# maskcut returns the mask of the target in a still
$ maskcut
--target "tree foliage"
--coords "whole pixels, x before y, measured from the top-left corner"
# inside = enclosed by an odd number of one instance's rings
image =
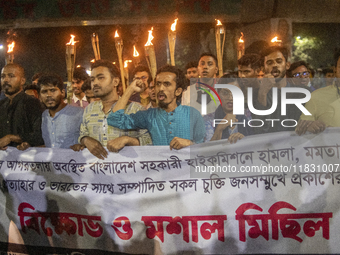
[[[326,61],[327,65],[331,65],[332,64],[327,62],[329,62],[329,56],[325,54],[324,47],[325,43],[321,40],[319,38],[313,37],[307,37],[301,38],[298,36],[299,37],[295,37],[295,41],[293,46],[292,59],[293,62],[301,60],[303,60],[310,64],[312,68],[317,68],[325,64]]]

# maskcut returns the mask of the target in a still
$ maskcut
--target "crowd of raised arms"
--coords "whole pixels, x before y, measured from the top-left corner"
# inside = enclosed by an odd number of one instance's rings
[[[37,73],[32,79],[32,83],[27,85],[24,68],[15,62],[3,66],[1,73],[0,127],[0,149],[5,150],[11,145],[22,151],[30,147],[69,148],[77,152],[86,148],[99,159],[105,159],[109,152],[118,152],[126,146],[140,146],[165,145],[176,150],[195,144],[216,140],[227,139],[232,144],[246,136],[284,131],[295,131],[297,135],[303,135],[307,132],[316,133],[322,132],[328,127],[340,127],[340,91],[337,80],[340,76],[340,54],[335,55],[335,79],[326,86],[322,87],[313,82],[313,71],[306,62],[300,61],[293,63],[288,62],[288,49],[278,46],[272,46],[262,50],[260,54],[245,54],[238,61],[238,72],[219,75],[217,60],[213,54],[203,53],[197,61],[189,62],[186,66],[184,72],[175,66],[166,65],[158,69],[153,80],[148,67],[140,65],[133,70],[133,80],[123,94],[120,71],[111,61],[99,60],[92,64],[90,77],[83,68],[76,68],[73,75],[71,103],[67,103],[64,83],[58,75],[51,73]],[[286,115],[282,115],[281,103],[281,91],[287,87],[303,88],[312,92],[310,100],[302,106],[311,114],[302,113],[297,104],[287,104]],[[201,96],[219,84],[225,84],[226,80],[243,92],[245,99],[244,114],[233,115],[233,94],[228,88],[216,88],[222,104],[217,100],[217,106],[210,96]],[[273,89],[276,88],[278,101],[276,110],[265,116],[255,114],[250,109],[267,110],[271,108],[275,100]],[[295,99],[305,97],[304,93],[290,93],[288,98]],[[288,119],[297,125],[286,125],[281,124]],[[262,125],[246,125],[251,120],[259,122]],[[205,105],[205,113],[201,112],[202,101]],[[249,97],[253,108],[248,107]]]

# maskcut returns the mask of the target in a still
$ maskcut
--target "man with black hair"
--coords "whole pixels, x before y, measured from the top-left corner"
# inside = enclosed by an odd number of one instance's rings
[[[67,149],[78,143],[80,125],[82,121],[83,108],[76,106],[69,105],[64,102],[65,92],[63,81],[59,75],[53,74],[43,74],[38,80],[38,90],[41,102],[44,104],[47,109],[42,113],[42,127],[41,125],[43,139],[46,147],[53,148],[65,148]]]
[[[260,87],[259,86],[259,83],[257,79],[260,72],[263,66],[261,59],[261,56],[257,54],[244,54],[238,61],[238,77],[241,78],[246,78],[244,79],[239,79],[238,81],[243,90],[243,88],[251,87],[256,88]]]
[[[198,72],[197,68],[198,66],[198,62],[196,61],[192,61],[188,63],[187,63],[185,67],[185,72],[186,78],[190,81],[191,78],[198,78]]]
[[[44,74],[42,73],[38,72],[40,73],[35,73],[31,79],[31,81],[33,85],[37,85],[38,81],[38,79]]]
[[[26,94],[34,97],[38,99],[39,99],[38,89],[36,84],[33,84],[25,86],[24,91]]]
[[[83,83],[83,84],[81,88],[81,90],[85,93],[86,99],[89,104],[95,101],[99,101],[101,99],[99,98],[94,96],[94,94],[91,87],[91,80],[89,79],[87,80]]]
[[[85,93],[81,90],[81,88],[84,82],[90,78],[86,72],[85,68],[79,67],[74,69],[73,77],[72,82],[72,88],[73,94],[71,102],[71,105],[78,106],[84,108],[89,104],[86,99]]]
[[[288,60],[288,51],[285,47],[277,46],[273,46],[264,50],[261,54],[263,60],[265,72],[264,80],[262,78],[258,91],[257,100],[254,98],[254,108],[258,110],[269,110],[272,106],[274,101],[273,98],[273,89],[277,87],[277,106],[274,112],[269,115],[262,116],[252,114],[252,119],[261,119],[264,123],[262,127],[254,128],[254,133],[263,133],[285,131],[291,131],[295,130],[295,126],[301,114],[301,110],[294,104],[286,104],[286,115],[281,115],[281,89],[285,87],[297,87],[287,82],[286,75],[287,71],[290,67],[290,63]],[[287,93],[287,99],[300,99],[305,97],[305,94],[301,93]],[[282,124],[282,120],[290,119],[285,126]]]
[[[200,57],[198,63],[198,68],[197,66],[198,74],[200,79],[197,82],[192,80],[190,85],[183,95],[182,104],[194,107],[196,109],[202,109],[202,98],[205,93],[207,99],[206,112],[202,111],[202,115],[205,115],[214,112],[217,107],[211,97],[207,95],[204,89],[210,92],[210,90],[205,84],[214,88],[217,81],[217,77],[219,69],[218,68],[218,62],[216,56],[210,53],[203,53]],[[215,101],[219,103],[219,100]]]
[[[311,85],[310,76],[310,68],[309,64],[304,61],[298,61],[293,63],[292,63],[290,67],[287,72],[287,77],[291,79],[288,80],[294,85],[297,86],[304,87],[310,90],[311,92],[315,90],[315,88]]]
[[[131,96],[130,101],[132,101],[140,103],[145,107],[149,104],[150,100],[149,93],[149,87],[152,80],[152,77],[148,67],[143,65],[139,65],[133,70],[132,74],[134,78],[133,79],[141,80],[144,83],[145,89],[146,90],[141,93],[137,93]]]
[[[85,147],[95,156],[101,159],[107,158],[108,153],[104,147],[107,147],[108,150],[112,152],[117,152],[124,147],[127,146],[151,145],[152,143],[151,138],[147,130],[138,129],[130,130],[122,129],[114,127],[108,125],[107,120],[108,116],[119,99],[117,88],[120,83],[120,73],[118,68],[108,60],[98,60],[91,65],[91,84],[94,96],[101,99],[92,103],[84,109],[83,120],[80,129],[79,141],[83,147],[81,149]],[[145,109],[139,103],[131,102],[129,104],[125,103],[123,113],[128,114],[134,113]]]
[[[311,99],[306,103],[305,108],[313,115],[309,116],[302,114],[299,121],[298,125],[296,128],[296,133],[300,135],[304,134],[308,131],[315,134],[324,131],[327,126],[340,127],[340,86],[339,82],[340,76],[340,49],[334,54],[335,68],[336,72],[335,73],[336,78],[333,84],[329,86],[315,90],[311,95]]]
[[[135,114],[126,115],[123,110],[128,102],[129,97],[134,93],[143,91],[145,85],[138,80],[133,81],[124,94],[120,99],[108,117],[108,124],[121,129],[128,129],[145,128],[149,130],[154,145],[170,145],[170,149],[174,148],[178,150],[185,147],[189,146],[194,143],[199,143],[203,142],[205,134],[205,128],[203,119],[198,111],[192,107],[184,106],[180,104],[182,93],[187,87],[186,79],[184,74],[178,67],[166,65],[161,68],[157,71],[155,82],[155,91],[157,98],[158,108],[150,108],[146,111],[140,111]]]
[[[5,65],[1,72],[1,85],[6,97],[6,98],[0,101],[0,150],[6,150],[8,146],[14,146],[21,150],[25,150],[30,146],[39,146],[44,144],[41,132],[41,112],[39,100],[31,96],[24,94],[23,87],[26,81],[25,74],[23,67],[15,63]]]

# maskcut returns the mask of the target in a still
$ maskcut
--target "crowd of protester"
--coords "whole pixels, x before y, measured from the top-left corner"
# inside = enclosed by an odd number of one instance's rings
[[[92,154],[101,159],[107,158],[108,152],[117,152],[126,146],[166,145],[177,150],[194,144],[216,140],[227,139],[232,144],[247,136],[272,132],[293,131],[300,135],[310,132],[315,134],[323,131],[328,127],[340,127],[340,91],[338,83],[340,76],[340,52],[335,55],[335,77],[322,88],[319,80],[313,78],[314,72],[306,61],[289,62],[287,48],[273,45],[262,50],[260,54],[248,53],[239,58],[237,72],[229,72],[219,75],[217,59],[213,54],[203,53],[197,61],[189,62],[183,71],[176,67],[167,65],[159,68],[154,79],[147,66],[137,66],[133,72],[133,80],[123,93],[119,69],[111,61],[99,60],[92,64],[90,77],[83,68],[75,68],[72,83],[72,95],[68,104],[63,80],[57,75],[52,73],[39,73],[32,77],[31,83],[25,86],[26,80],[24,68],[16,63],[10,63],[3,67],[1,73],[0,130],[0,150],[6,150],[8,146],[14,146],[21,150],[37,146],[43,146],[53,148],[70,148],[77,151],[87,148]],[[296,104],[287,104],[286,115],[282,115],[281,102],[282,88],[295,88],[305,88],[312,93],[311,98],[304,106],[312,115],[302,113]],[[222,103],[209,96],[203,97],[218,84],[224,84],[226,79],[231,84],[241,90],[247,100],[250,96],[252,105],[248,105],[245,99],[244,114],[233,115],[233,95],[229,89],[223,88],[216,89]],[[287,119],[295,120],[298,125],[288,127],[281,125],[275,125],[266,119],[281,121]],[[252,119],[262,120],[264,125],[257,128],[231,123],[246,123]],[[289,99],[300,99],[306,95],[299,93],[290,93]],[[254,113],[253,109],[271,112],[265,116]],[[270,111],[275,99],[277,93],[277,109]],[[200,112],[202,104],[206,104],[205,112]],[[223,120],[216,124],[216,119]]]

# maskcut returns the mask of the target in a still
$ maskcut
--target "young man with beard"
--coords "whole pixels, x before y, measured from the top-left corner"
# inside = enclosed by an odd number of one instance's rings
[[[45,105],[46,109],[42,115],[42,134],[46,147],[55,148],[69,148],[78,143],[80,125],[82,121],[83,108],[77,106],[67,105],[63,100],[65,96],[64,84],[60,76],[53,74],[47,74],[41,76],[38,81],[38,89],[41,102]]]
[[[157,71],[155,82],[155,91],[157,98],[158,108],[151,108],[146,111],[141,111],[131,115],[124,114],[124,108],[127,103],[129,98],[133,93],[137,93],[143,91],[144,84],[136,79],[131,84],[115,106],[108,118],[108,124],[118,128],[125,129],[145,128],[149,130],[154,145],[170,145],[170,149],[174,148],[178,150],[194,143],[199,143],[203,142],[205,134],[205,128],[203,119],[197,110],[188,106],[183,106],[179,103],[181,99],[182,92],[186,89],[187,84],[184,73],[176,67],[167,65],[161,68]]]
[[[152,145],[151,138],[147,130],[138,129],[130,130],[122,129],[114,127],[108,125],[107,120],[108,116],[119,99],[117,88],[120,83],[120,73],[118,68],[109,61],[105,60],[99,60],[91,65],[91,84],[94,96],[100,98],[100,100],[91,103],[84,111],[82,124],[81,123],[79,142],[91,152],[95,156],[101,159],[107,158],[108,153],[104,147],[107,147],[108,150],[112,152],[117,152],[126,146]],[[145,109],[139,103],[131,102],[129,104],[125,104],[122,111],[126,114],[132,114]],[[125,96],[126,92],[122,95]]]
[[[281,115],[281,89],[285,87],[297,87],[287,82],[286,75],[287,70],[290,68],[290,62],[288,62],[288,51],[285,47],[273,46],[263,50],[261,54],[264,63],[265,75],[261,81],[259,86],[257,98],[254,99],[254,108],[258,110],[267,110],[271,108],[273,104],[273,88],[277,88],[277,106],[275,111],[269,115],[259,116],[252,113],[252,119],[262,119],[264,125],[260,127],[253,128],[255,134],[263,133],[285,131],[295,131],[295,126],[301,114],[301,110],[294,104],[286,104],[286,115]],[[287,99],[300,99],[306,96],[302,93],[287,93]],[[291,121],[287,121],[284,126],[281,124],[284,119],[291,119]]]
[[[6,150],[8,146],[16,146],[19,150],[24,150],[31,146],[39,146],[44,144],[41,133],[41,113],[39,100],[31,96],[25,94],[23,90],[23,86],[25,83],[25,73],[23,67],[17,64],[11,63],[13,64],[8,64],[1,70],[1,85],[6,97],[6,98],[0,101],[0,150]]]

